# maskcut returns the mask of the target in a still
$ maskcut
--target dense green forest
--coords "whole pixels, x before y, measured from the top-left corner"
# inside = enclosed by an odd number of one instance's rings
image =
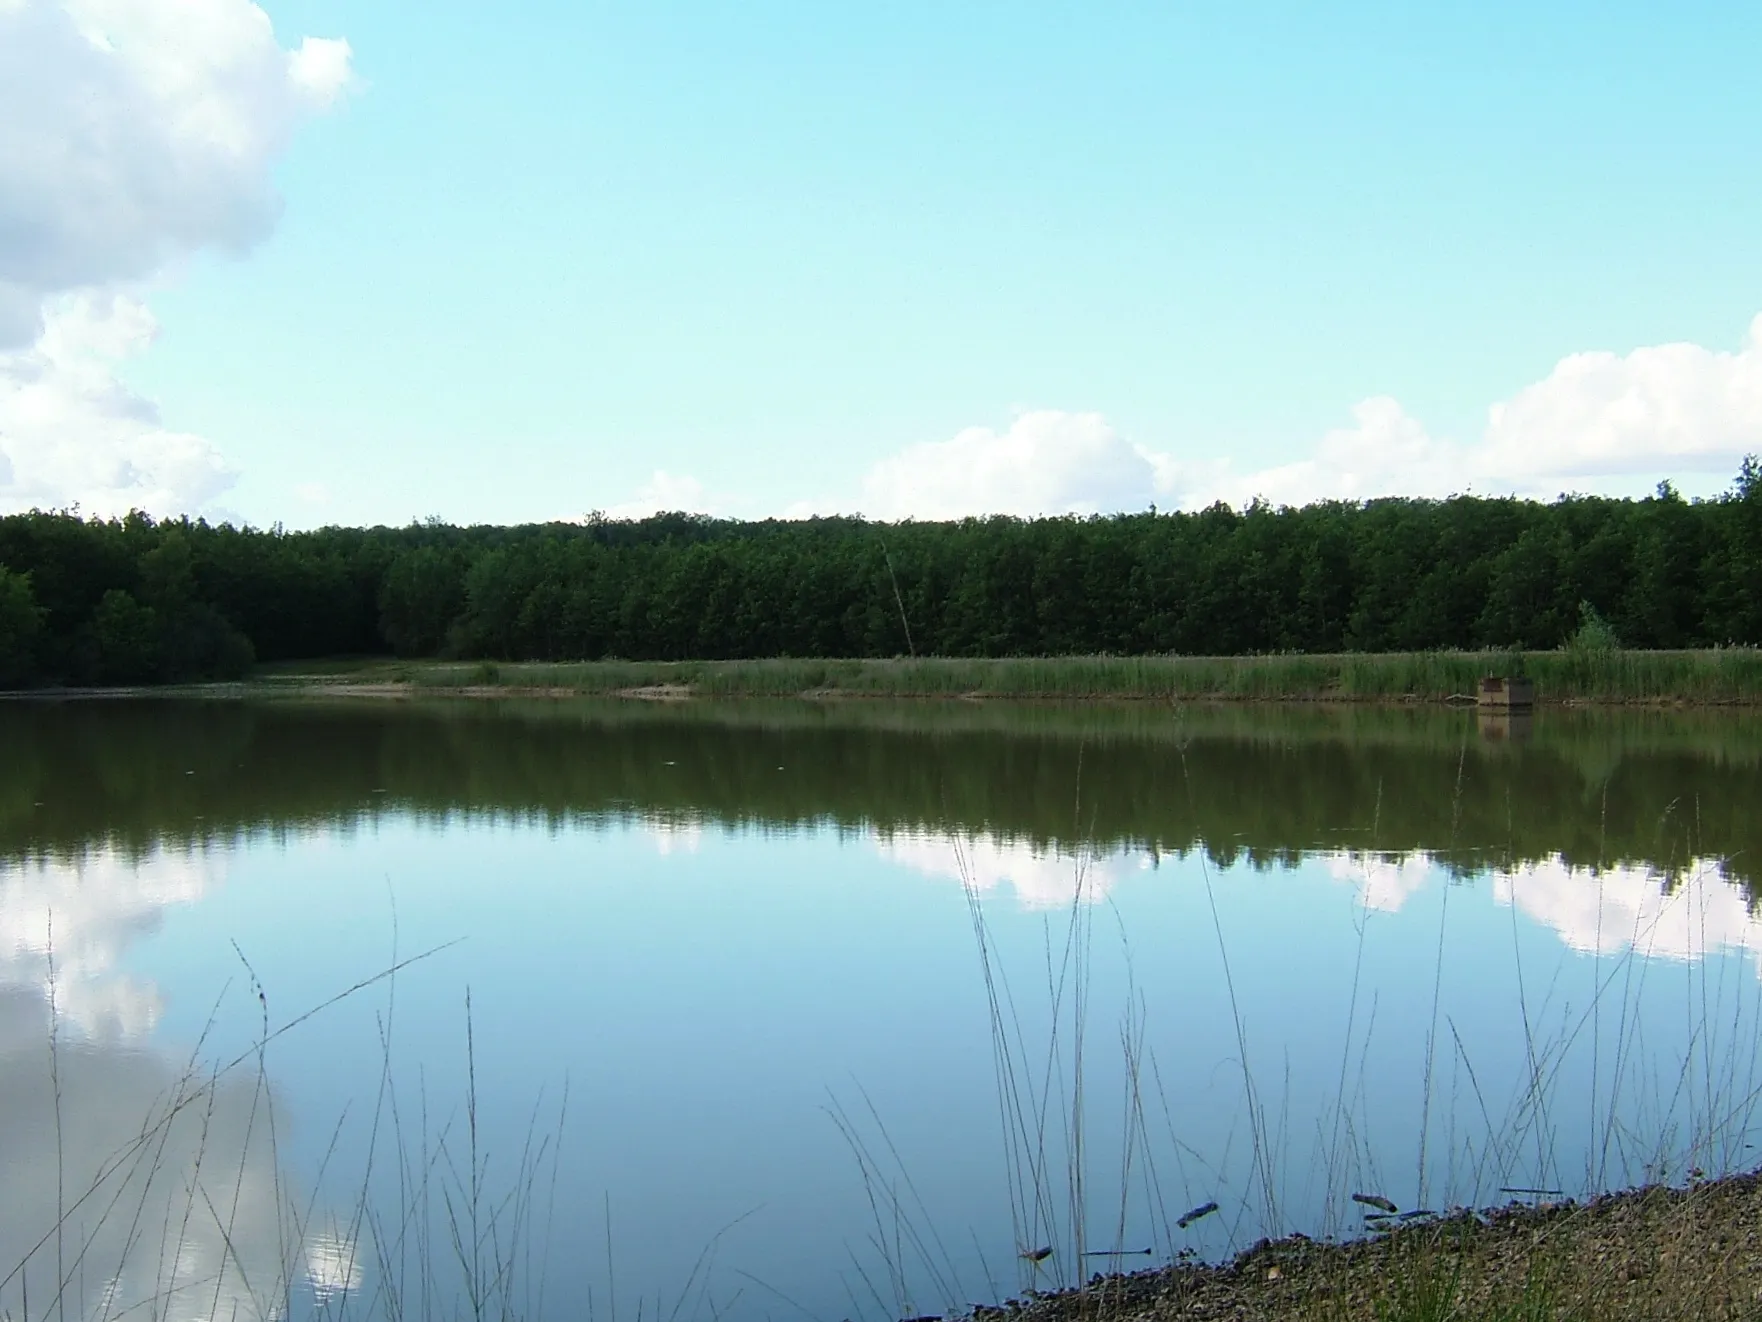
[[[1205,654],[1557,647],[1593,616],[1627,647],[1667,648],[1762,642],[1762,468],[1752,456],[1723,497],[1688,502],[1666,484],[1645,500],[1569,497],[1550,503],[1464,496],[1129,515],[881,524],[848,517],[747,523],[670,513],[645,520],[497,527],[440,525],[285,532],[134,515],[110,521],[39,511],[0,518],[0,687],[238,677],[254,662],[366,653],[523,659],[691,659],[918,655]]]

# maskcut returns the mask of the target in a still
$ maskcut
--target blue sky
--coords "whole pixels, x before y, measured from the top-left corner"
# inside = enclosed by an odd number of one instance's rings
[[[1646,491],[1667,475],[1687,492],[1718,492],[1762,437],[1762,355],[1749,336],[1762,304],[1762,139],[1753,89],[1762,18],[1750,5],[1399,5],[395,5],[305,0],[254,6],[238,0],[0,0],[0,118],[27,131],[0,135],[0,506],[158,507],[270,523],[526,520],[677,506],[743,516],[853,510],[884,516],[1051,512],[1457,491]],[[93,113],[8,81],[7,46],[17,69],[74,69],[139,140],[127,155],[79,124]]]

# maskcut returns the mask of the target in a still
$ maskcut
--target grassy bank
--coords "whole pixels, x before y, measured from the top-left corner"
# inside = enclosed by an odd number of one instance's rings
[[[1544,702],[1663,703],[1762,703],[1762,648],[1726,648],[1694,651],[1564,650],[1526,653],[1458,652],[1305,654],[1229,657],[1194,656],[799,660],[786,658],[704,662],[459,663],[386,661],[264,669],[260,683],[406,684],[423,689],[541,690],[585,694],[632,693],[714,697],[845,696],[1083,699],[1099,698],[1324,701],[1447,701],[1472,695],[1481,677],[1522,667]]]
[[[1755,1319],[1762,1309],[1762,1177],[1746,1174],[1684,1188],[1657,1187],[1614,1194],[1579,1204],[1512,1206],[1486,1213],[1459,1212],[1347,1243],[1322,1243],[1300,1236],[1258,1245],[1224,1265],[1185,1264],[1132,1274],[1098,1278],[1082,1288],[1027,1299],[1008,1309],[979,1309],[974,1322],[1066,1322],[1260,1320],[1267,1322],[1357,1322],[1660,1322],[1673,1319]]]

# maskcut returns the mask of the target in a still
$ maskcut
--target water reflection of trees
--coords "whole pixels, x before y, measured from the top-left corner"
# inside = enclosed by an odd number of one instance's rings
[[[164,702],[0,705],[0,857],[81,851],[102,840],[139,853],[161,842],[190,845],[243,832],[291,830],[383,812],[502,814],[554,822],[616,814],[686,815],[709,824],[826,822],[885,831],[958,831],[1051,845],[1206,852],[1218,862],[1274,866],[1319,849],[1424,850],[1455,872],[1561,857],[1569,866],[1644,865],[1670,873],[1698,857],[1724,857],[1728,876],[1755,888],[1762,835],[1762,722],[1753,717],[1544,712],[1531,739],[1519,745],[1482,741],[1466,714],[1435,710],[1110,707],[1070,708],[963,704],[789,703],[667,706],[635,703],[201,704]]]

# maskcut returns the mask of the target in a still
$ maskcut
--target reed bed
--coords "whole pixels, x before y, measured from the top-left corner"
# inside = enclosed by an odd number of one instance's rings
[[[1545,652],[1449,652],[1305,654],[1223,657],[1190,656],[825,659],[772,658],[728,661],[531,663],[421,663],[386,672],[426,690],[497,689],[653,696],[750,697],[818,696],[979,698],[1444,702],[1471,699],[1484,675],[1520,672],[1533,679],[1542,702],[1723,704],[1762,702],[1762,648],[1731,647],[1696,651],[1650,651],[1570,648]],[[335,673],[313,680],[334,682],[346,676]]]

